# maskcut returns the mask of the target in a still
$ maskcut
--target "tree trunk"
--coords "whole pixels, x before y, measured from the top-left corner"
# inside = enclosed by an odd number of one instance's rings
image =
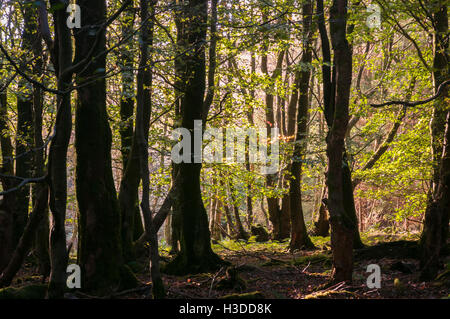
[[[330,12],[330,28],[331,40],[335,58],[336,86],[334,109],[332,120],[332,125],[328,133],[327,140],[327,150],[328,164],[327,181],[329,192],[329,206],[331,229],[331,241],[333,252],[333,261],[332,282],[352,281],[353,260],[352,255],[355,226],[354,221],[349,218],[347,200],[345,196],[345,185],[344,181],[345,169],[342,164],[342,160],[344,155],[344,141],[349,118],[349,103],[352,74],[352,54],[350,46],[346,38],[347,16],[347,0],[334,0]]]
[[[434,171],[431,185],[431,189],[425,214],[424,227],[419,244],[421,252],[421,280],[431,280],[435,278],[440,267],[440,258],[442,254],[442,250],[445,246],[447,242],[449,226],[450,196],[450,151],[449,147],[450,139],[450,113],[447,102],[449,98],[448,87],[445,87],[443,93],[434,103],[434,109],[431,127]],[[435,90],[449,77],[449,54],[448,50],[449,46],[448,29],[448,9],[445,1],[440,1],[437,11],[433,14],[434,24],[434,48],[433,77]]]
[[[120,58],[119,56],[121,67],[121,80],[122,84],[120,104],[120,115],[121,121],[120,130],[121,148],[123,175],[125,174],[132,146],[133,138],[133,125],[134,103],[135,93],[133,68],[134,66],[134,58],[133,54],[134,44],[134,38],[132,35],[131,38],[125,42],[125,45],[121,47]],[[131,7],[124,11],[121,23],[121,32],[123,38],[129,37],[133,33],[134,19],[134,13]]]
[[[36,204],[27,222],[27,224],[24,230],[16,248],[7,266],[0,275],[0,288],[2,288],[11,285],[12,280],[19,270],[32,245],[33,238],[40,223],[45,216],[45,207],[47,207],[48,201],[48,187],[42,187],[36,201]]]
[[[138,191],[140,179],[139,170],[139,155],[137,149],[136,133],[133,132],[133,125],[134,103],[135,94],[133,69],[134,61],[133,55],[134,39],[132,37],[122,51],[120,57],[123,69],[122,78],[122,93],[120,105],[121,120],[122,124],[120,129],[122,162],[123,173],[118,196],[121,216],[121,231],[123,255],[125,262],[135,260],[135,251],[133,242],[141,236],[143,232],[143,227],[139,208]],[[122,37],[130,36],[133,31],[134,16],[132,7],[124,11],[122,26]]]
[[[95,27],[80,29],[75,36],[75,45],[76,49],[75,62],[81,61],[88,56],[92,48],[95,58],[78,74],[78,85],[84,84],[82,78],[97,77],[96,81],[78,89],[78,96],[76,114],[75,139],[75,145],[77,157],[76,170],[76,187],[79,212],[79,238],[78,261],[82,271],[82,289],[88,292],[101,295],[124,287],[127,283],[121,281],[121,270],[123,266],[120,233],[120,213],[113,178],[111,160],[111,134],[106,107],[106,83],[104,78],[106,66],[106,41],[105,30],[100,29],[101,23],[105,22],[106,10],[106,2],[102,0],[78,0],[77,4],[84,9],[81,16],[83,25],[90,25]]]
[[[193,151],[191,153],[191,163],[180,163],[178,169],[180,184],[178,195],[179,205],[179,215],[181,227],[180,241],[181,251],[172,262],[167,265],[166,272],[173,274],[190,274],[216,270],[223,261],[212,251],[210,234],[208,223],[207,214],[202,200],[200,182],[201,163],[195,163]],[[183,7],[183,30],[186,43],[183,63],[184,94],[181,98],[181,125],[190,131],[192,136],[194,131],[194,120],[201,121],[204,117],[203,111],[206,76],[204,39],[206,39],[207,23],[207,0],[190,0],[182,3]],[[191,138],[190,150],[194,150],[194,138]]]
[[[14,249],[13,240],[13,212],[15,205],[15,193],[11,193],[4,196],[0,204],[0,242],[2,243],[0,246],[0,273],[8,264]],[[0,137],[2,161],[1,173],[10,176],[14,175],[13,158],[13,149],[10,136],[8,135],[9,131],[7,123],[7,89],[0,93]],[[11,179],[2,177],[1,180],[3,190],[13,187],[13,182]]]
[[[330,130],[332,128],[337,100],[337,92],[337,66],[336,55],[334,58],[333,68],[330,67],[331,63],[331,56],[330,45],[325,24],[323,9],[323,0],[318,0],[318,6],[317,11],[319,15],[318,24],[322,44],[323,62],[322,68],[323,76],[324,105],[325,110],[324,113],[327,125]],[[344,212],[349,215],[345,218],[348,220],[357,221],[356,211],[354,205],[353,191],[351,177],[351,173],[348,167],[348,162],[346,156],[345,145],[344,143],[343,156],[341,160],[342,166],[342,170],[345,174],[340,175],[343,179],[341,183],[345,189],[344,197],[345,208]],[[355,248],[359,248],[363,247],[358,228],[356,225],[354,228],[354,242]],[[351,58],[352,55],[352,47],[348,44]],[[338,31],[340,37],[342,32],[347,31],[345,30]],[[346,28],[346,19],[344,22]],[[332,42],[335,41],[332,36]],[[348,118],[346,122],[348,126]],[[352,31],[353,27],[349,29]],[[335,49],[333,44],[333,50]]]
[[[248,180],[247,189],[247,194],[246,198],[247,204],[247,224],[249,230],[253,223],[254,217],[252,195],[252,182]],[[249,144],[249,137],[246,140],[246,169],[250,177],[252,170],[252,166],[250,162],[249,149],[248,142]],[[247,119],[250,126],[254,126],[254,114],[253,108],[251,103],[248,103]],[[251,59],[251,74],[254,74],[256,71],[256,59],[254,54],[252,54]],[[250,90],[249,93],[250,96],[253,100],[255,98],[255,94],[254,90]]]
[[[236,223],[236,232],[237,234],[236,239],[239,239],[248,240],[249,236],[249,235],[245,230],[241,221],[239,213],[239,208],[235,197],[234,188],[231,183],[229,183],[229,187],[230,195],[232,203],[233,211]]]
[[[50,237],[50,251],[51,269],[48,293],[48,298],[62,298],[66,287],[66,279],[67,257],[65,223],[67,199],[67,152],[72,129],[71,97],[70,93],[56,96],[58,105],[53,139],[50,146],[48,168],[49,187],[50,193],[49,201],[52,218],[52,225]],[[65,8],[58,8],[54,13],[55,36],[53,57],[53,61],[57,61],[56,67],[58,85],[58,89],[62,91],[67,90],[70,85],[72,77],[72,73],[66,73],[66,70],[72,66],[72,45],[71,34],[66,24],[68,15],[65,11]],[[57,1],[52,1],[52,6],[57,6]]]
[[[315,248],[308,235],[304,219],[302,204],[301,189],[302,167],[302,160],[305,156],[307,145],[307,126],[309,107],[309,97],[308,93],[311,75],[312,49],[313,32],[312,27],[312,20],[313,8],[312,1],[309,0],[303,3],[303,52],[301,62],[301,68],[298,86],[299,95],[298,102],[298,110],[296,119],[297,131],[294,146],[293,159],[291,165],[291,178],[289,191],[290,201],[289,205],[290,209],[291,225],[291,238],[289,247],[291,251],[302,249]]]
[[[34,156],[34,172],[35,176],[44,176],[45,171],[44,143],[42,134],[43,126],[43,92],[40,88],[34,87],[33,98],[34,144],[35,149]],[[38,272],[45,277],[49,276],[50,270],[49,241],[49,214],[48,207],[47,205],[42,208],[46,211],[42,213],[44,217],[37,230],[34,240],[34,253],[38,261]],[[41,41],[36,41],[33,45],[33,54],[37,58],[33,73],[37,75],[42,74],[43,61],[42,56],[42,45]],[[35,205],[42,187],[48,187],[48,185],[36,184],[32,186],[32,202],[34,207]]]
[[[268,209],[269,218],[273,227],[273,240],[282,240],[289,237],[290,231],[290,216],[286,212],[282,210],[279,204],[279,199],[276,197],[267,197]],[[267,135],[270,140],[271,137],[271,129],[275,126],[274,105],[274,97],[272,93],[267,92],[265,96],[266,112],[266,128],[268,131]],[[281,75],[281,71],[284,55],[284,50],[278,54],[275,69],[271,76],[271,81],[274,82]],[[268,189],[276,187],[277,174],[268,174],[266,177],[266,184]],[[264,74],[269,75],[268,66],[268,57],[265,53],[261,59],[261,69]],[[267,45],[264,46],[267,50]]]
[[[352,184],[352,179],[346,151],[344,146],[343,156],[342,161],[343,165],[342,169],[343,175],[343,179],[342,183],[343,187],[344,205],[346,215],[347,213],[347,217],[354,225],[354,232],[353,249],[359,249],[364,247],[360,237],[358,225],[358,218],[357,218],[353,192],[354,188]]]
[[[31,151],[34,145],[33,130],[33,89],[31,84],[25,78],[20,78],[18,86],[19,91],[17,95],[17,124],[15,153],[16,163],[16,176],[24,178],[31,177],[33,165],[33,154]],[[13,213],[13,223],[14,227],[13,240],[14,246],[18,243],[27,222],[30,197],[30,185],[25,185],[16,192],[16,206]],[[34,42],[39,40],[37,29],[37,20],[33,14],[33,7],[26,5],[22,7],[24,23],[22,35],[22,44],[21,49],[25,52],[24,61],[28,58],[27,54],[32,51]],[[26,66],[25,71],[30,72],[29,68]]]
[[[150,117],[151,117],[152,97],[151,93],[152,87],[152,76],[151,69],[147,66],[153,60],[148,51],[153,49],[153,22],[150,18],[154,13],[154,8],[155,2],[152,2],[150,9],[147,0],[141,0],[140,5],[142,32],[140,46],[140,56],[139,69],[137,77],[137,108],[136,133],[138,145],[140,170],[142,182],[142,196],[141,207],[144,218],[145,231],[144,235],[148,238],[150,245],[150,269],[152,281],[152,290],[154,299],[160,299],[165,297],[165,292],[160,271],[159,259],[158,238],[157,234],[158,230],[154,225],[152,213],[150,207],[150,184],[149,175],[148,136]]]
[[[323,197],[319,206],[319,214],[317,222],[315,222],[315,226],[314,233],[316,236],[320,236],[325,237],[329,235],[329,229],[330,227],[328,218],[326,204],[323,202],[328,200],[324,198]]]

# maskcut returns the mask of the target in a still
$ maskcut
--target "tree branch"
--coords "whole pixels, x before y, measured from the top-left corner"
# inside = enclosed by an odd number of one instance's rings
[[[450,82],[450,80],[446,80],[439,86],[437,91],[435,95],[427,99],[419,101],[412,102],[408,101],[399,101],[393,100],[395,101],[390,101],[379,104],[369,104],[372,106],[370,107],[379,108],[386,106],[397,105],[402,105],[406,107],[413,107],[428,103],[438,98],[443,93],[445,88]]]

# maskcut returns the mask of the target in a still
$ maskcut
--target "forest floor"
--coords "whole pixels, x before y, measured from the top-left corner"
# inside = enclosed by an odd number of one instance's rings
[[[362,298],[367,299],[390,298],[450,298],[450,288],[448,275],[444,281],[431,282],[427,283],[419,281],[419,261],[407,255],[413,254],[410,248],[412,242],[398,242],[399,238],[395,236],[371,236],[365,241],[370,247],[355,252],[354,272],[352,285],[336,285],[322,289],[328,283],[331,270],[331,254],[329,238],[313,237],[313,241],[318,249],[310,251],[288,252],[288,242],[249,243],[232,241],[226,241],[214,245],[215,251],[226,260],[232,263],[234,269],[242,280],[231,288],[221,283],[229,281],[225,268],[216,273],[182,277],[168,276],[164,277],[170,298],[219,298],[241,293],[254,293],[261,298],[288,299],[333,298]],[[381,289],[368,289],[367,284],[367,277],[371,274],[366,272],[369,264],[378,264],[381,269]],[[446,266],[450,266],[450,259],[447,255]],[[380,242],[381,246],[374,246]],[[392,242],[392,247],[387,243]]]
[[[441,280],[427,283],[419,281],[419,267],[418,260],[413,258],[415,242],[409,241],[399,241],[398,236],[373,235],[363,238],[367,248],[355,251],[353,285],[336,285],[322,289],[328,282],[331,269],[331,255],[329,237],[311,237],[318,250],[291,252],[287,250],[288,242],[271,242],[261,243],[226,240],[213,245],[214,251],[233,265],[221,268],[218,272],[186,276],[176,276],[162,275],[167,290],[168,298],[183,299],[221,298],[239,295],[256,298],[279,299],[341,298],[364,299],[395,298],[450,298],[450,292],[450,259],[448,255],[445,261],[447,268],[446,276]],[[133,290],[110,297],[131,299],[148,297],[150,289],[148,264],[143,260],[142,264],[129,265],[137,272],[137,277],[142,283],[141,289]],[[36,267],[27,262],[14,281],[14,287],[40,283],[40,277],[33,274]],[[378,264],[381,269],[381,288],[368,288],[366,282],[370,273],[366,272],[369,264]],[[168,250],[162,247],[162,260],[169,260]]]

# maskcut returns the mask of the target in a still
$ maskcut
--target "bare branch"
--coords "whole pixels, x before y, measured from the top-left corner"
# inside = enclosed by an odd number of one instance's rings
[[[397,105],[402,105],[406,107],[413,107],[425,104],[430,102],[438,98],[444,92],[444,88],[450,83],[450,80],[446,80],[439,86],[437,91],[435,95],[427,99],[419,101],[412,102],[408,101],[390,101],[379,104],[371,104],[370,103],[371,107],[378,108],[386,106]]]

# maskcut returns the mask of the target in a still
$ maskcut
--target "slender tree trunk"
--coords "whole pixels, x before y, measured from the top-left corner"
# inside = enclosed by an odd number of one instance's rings
[[[29,218],[28,218],[26,226],[10,260],[9,261],[7,266],[0,275],[0,288],[10,286],[14,277],[20,269],[20,268],[32,245],[33,238],[39,225],[44,217],[45,209],[48,203],[48,187],[42,187],[39,194],[34,208]]]
[[[344,142],[349,116],[349,103],[352,74],[352,54],[350,46],[346,38],[347,16],[347,0],[334,0],[330,12],[330,28],[331,40],[335,58],[336,86],[334,109],[332,120],[332,124],[327,137],[327,148],[328,164],[327,181],[329,192],[329,206],[331,229],[331,242],[333,250],[333,261],[332,282],[339,282],[343,281],[352,282],[353,259],[352,255],[353,243],[355,228],[354,220],[349,219],[348,205],[346,205],[344,177],[345,171],[342,162],[345,150],[344,146]]]
[[[67,152],[72,129],[71,97],[69,93],[57,96],[58,107],[54,131],[55,133],[50,146],[48,168],[50,196],[49,200],[52,217],[52,224],[50,238],[50,251],[51,269],[48,293],[48,298],[62,298],[66,284],[66,279],[67,257],[65,223],[67,200]],[[58,89],[62,91],[67,90],[71,82],[72,74],[64,72],[72,66],[72,43],[71,34],[66,24],[68,15],[65,11],[65,8],[58,8],[54,13],[55,37],[54,45],[53,60],[57,61],[56,68],[58,84]],[[52,6],[56,6],[58,1],[52,1]]]
[[[279,199],[276,197],[267,197],[269,218],[273,226],[273,240],[282,240],[289,237],[290,231],[289,216],[284,210],[284,215],[279,203]],[[268,91],[265,95],[266,113],[266,128],[268,131],[268,138],[271,139],[271,129],[275,126],[274,103],[274,95]],[[281,51],[278,55],[275,69],[271,76],[271,81],[274,82],[281,74],[281,70],[285,51]],[[266,177],[266,184],[268,189],[276,187],[277,174],[268,174]],[[269,75],[268,66],[268,57],[266,53],[261,58],[261,69],[264,74]],[[267,50],[267,44],[265,44],[265,50]]]
[[[123,174],[125,174],[132,146],[133,138],[133,127],[134,101],[135,97],[134,76],[133,70],[134,64],[134,59],[133,52],[135,40],[133,36],[121,47],[120,57],[119,57],[121,65],[121,80],[122,84],[120,105],[120,113],[121,123],[120,127],[121,149]],[[133,31],[134,21],[134,14],[133,9],[131,6],[122,14],[121,29],[122,37],[125,38],[130,36]]]
[[[34,145],[35,149],[34,156],[34,172],[35,176],[43,176],[45,172],[44,143],[42,134],[43,126],[42,122],[43,116],[43,91],[39,88],[35,87],[33,91],[33,107],[34,135]],[[49,275],[50,269],[49,242],[49,225],[48,206],[44,206],[45,212],[41,214],[45,216],[39,226],[34,239],[34,253],[38,260],[39,273],[46,277]],[[42,45],[41,41],[36,41],[33,45],[33,54],[37,59],[34,68],[34,75],[42,74],[43,61],[42,58]],[[49,187],[46,185],[36,184],[32,186],[32,202],[34,207],[42,187]]]
[[[150,182],[149,178],[150,174],[148,166],[149,157],[148,152],[148,134],[152,103],[151,96],[152,84],[152,75],[151,70],[147,65],[153,60],[149,54],[153,48],[153,23],[150,16],[154,14],[154,1],[149,5],[146,0],[141,0],[140,5],[142,29],[140,47],[140,58],[139,69],[137,77],[137,112],[136,129],[139,154],[139,160],[143,191],[141,205],[142,213],[144,217],[145,231],[144,235],[149,239],[150,247],[150,267],[152,282],[153,297],[156,299],[165,298],[165,292],[160,271],[157,229],[154,224],[152,213],[150,207]]]
[[[228,231],[229,233],[233,238],[237,236],[236,228],[233,221],[231,213],[229,207],[226,203],[221,203],[224,210],[228,228]]]
[[[247,206],[247,223],[248,229],[252,229],[251,228],[254,218],[252,194],[252,182],[248,180],[247,189],[247,194],[246,198]],[[250,162],[249,151],[249,138],[246,138],[246,169],[250,177],[252,170],[252,166]],[[250,126],[254,126],[254,114],[253,108],[251,103],[247,103],[248,105],[247,118]],[[254,54],[252,52],[251,61],[251,74],[254,74],[256,71],[256,59]],[[253,101],[255,97],[255,91],[250,89],[249,94]]]
[[[313,6],[312,1],[308,0],[303,5],[303,52],[301,62],[302,69],[300,73],[299,86],[298,110],[296,120],[297,130],[294,147],[293,160],[291,164],[291,172],[292,178],[290,182],[290,188],[289,192],[290,198],[291,234],[290,249],[292,251],[299,249],[310,248],[315,248],[308,235],[304,219],[301,194],[302,160],[305,155],[307,147],[307,126],[309,107],[309,96],[308,94],[311,76],[311,70],[310,65],[312,61],[312,43],[313,37],[312,22]]]
[[[118,195],[121,215],[121,231],[123,255],[125,261],[130,261],[135,259],[135,250],[133,242],[143,234],[143,227],[139,208],[138,191],[140,179],[139,170],[139,155],[137,149],[136,133],[133,130],[133,121],[135,92],[133,67],[134,63],[133,53],[134,41],[133,36],[122,50],[120,57],[123,69],[122,78],[122,93],[120,105],[120,110],[122,126],[120,131],[121,139],[121,149],[123,169],[123,174]],[[133,10],[131,7],[124,11],[122,26],[122,37],[128,37],[133,31],[134,15]]]
[[[18,177],[26,178],[31,177],[33,166],[33,154],[31,151],[34,145],[33,136],[33,89],[31,84],[25,79],[21,78],[19,82],[19,91],[17,94],[17,126],[15,146],[16,166],[15,170]],[[17,199],[15,208],[13,212],[13,223],[14,227],[13,240],[14,245],[17,244],[22,234],[27,222],[30,197],[30,185],[25,185],[16,192]],[[33,18],[33,8],[25,4],[22,8],[24,23],[22,35],[22,44],[21,49],[27,54],[32,51],[33,43],[39,40],[37,29],[37,19]],[[29,68],[25,69],[30,72]],[[23,58],[26,60],[27,56]]]
[[[319,214],[317,222],[315,222],[315,228],[314,233],[316,236],[320,236],[325,237],[329,235],[329,228],[330,228],[327,211],[326,204],[324,203],[328,200],[326,198],[322,198],[322,199],[319,205]]]
[[[238,205],[236,201],[233,185],[229,182],[229,187],[230,195],[232,203],[233,211],[236,223],[236,231],[237,235],[236,239],[242,239],[247,240],[249,237],[248,233],[245,230],[242,223],[239,213],[239,209]]]
[[[213,240],[215,240],[219,241],[221,238],[221,232],[219,226],[220,224],[221,226],[221,211],[219,208],[219,201],[216,196],[218,195],[216,193],[216,195],[213,199],[211,209],[211,218],[210,222],[211,236]]]
[[[13,212],[15,205],[15,194],[11,193],[4,196],[0,204],[0,242],[2,243],[0,246],[0,273],[8,264],[14,249],[13,240]],[[8,135],[9,129],[7,123],[7,89],[0,93],[0,137],[2,161],[1,173],[5,175],[14,175],[13,148],[10,136]],[[7,190],[13,186],[13,180],[6,178],[1,178],[1,181],[3,190]]]

